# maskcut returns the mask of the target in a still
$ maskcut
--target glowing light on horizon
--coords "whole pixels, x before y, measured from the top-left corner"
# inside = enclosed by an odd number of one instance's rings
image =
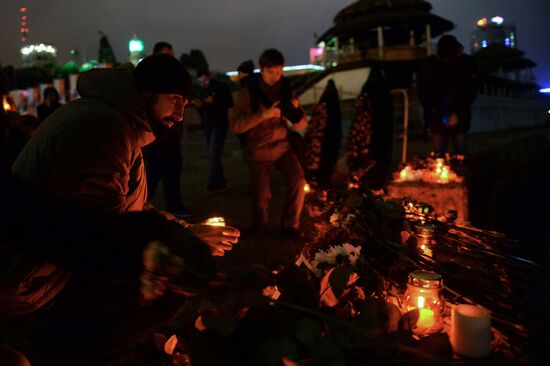
[[[322,71],[326,69],[324,66],[310,64],[307,64],[303,65],[287,66],[283,67],[283,71],[305,71],[309,70],[314,71]],[[230,71],[225,73],[225,75],[230,76],[234,76],[238,75],[238,71]],[[254,68],[254,73],[259,73],[261,69],[257,68],[255,70]]]
[[[134,36],[134,38],[129,41],[129,51],[132,52],[142,52],[144,49],[144,45],[143,41]]]
[[[488,22],[487,18],[482,18],[477,21],[477,26],[480,27],[484,27],[486,26]]]
[[[500,16],[496,16],[492,18],[491,17],[491,21],[496,24],[499,25],[501,25],[504,21],[504,19]]]
[[[56,48],[50,45],[45,44],[41,43],[41,44],[32,45],[21,48],[21,53],[24,55],[28,55],[32,53],[49,53],[55,55],[56,55],[57,51]]]

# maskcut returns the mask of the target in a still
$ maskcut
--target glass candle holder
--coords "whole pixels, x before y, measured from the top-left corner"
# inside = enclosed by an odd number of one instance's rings
[[[404,310],[407,312],[415,309],[419,309],[419,318],[415,326],[423,330],[433,331],[437,330],[438,324],[441,324],[440,320],[444,307],[444,299],[442,295],[442,289],[443,283],[441,275],[430,271],[417,270],[409,274],[408,279],[407,289],[405,293],[403,304]]]
[[[225,227],[225,221],[223,217],[210,217],[212,218],[208,218],[205,222],[206,225],[215,226]]]
[[[418,248],[421,252],[421,253],[431,257],[433,248],[435,245],[434,234],[436,227],[430,224],[424,225],[415,225],[415,235],[417,240],[417,244]]]

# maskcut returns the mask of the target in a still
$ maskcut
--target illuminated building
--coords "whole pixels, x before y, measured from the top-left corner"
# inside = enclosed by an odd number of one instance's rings
[[[21,43],[24,44],[27,42],[28,38],[29,29],[28,22],[28,8],[25,6],[21,6],[19,10],[20,14],[20,31]]]
[[[481,18],[476,23],[476,27],[471,35],[471,51],[473,53],[483,48],[487,48],[489,45],[496,44],[502,45],[507,48],[517,48],[517,34],[515,25],[505,23],[503,18],[499,16],[495,16],[491,18]]]
[[[21,48],[21,53],[23,60],[23,67],[39,67],[48,66],[54,64],[56,60],[57,54],[57,50],[54,46],[47,44],[39,43],[41,44],[33,44],[25,46]]]
[[[128,48],[130,53],[129,60],[131,62],[135,65],[143,58],[145,57],[144,50],[144,44],[142,40],[137,37],[137,35],[134,35],[132,39],[130,40],[128,44]]]

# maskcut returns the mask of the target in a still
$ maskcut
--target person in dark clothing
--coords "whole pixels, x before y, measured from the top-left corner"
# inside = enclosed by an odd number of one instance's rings
[[[209,154],[209,165],[208,184],[205,190],[210,193],[224,192],[227,188],[223,170],[222,159],[223,150],[228,128],[228,110],[233,107],[233,100],[231,94],[227,85],[223,83],[211,78],[207,70],[200,70],[197,74],[197,79],[202,89],[199,98],[195,99],[194,103],[202,118],[202,127]]]
[[[148,199],[152,200],[156,192],[156,189],[160,181],[162,181],[165,200],[165,209],[176,217],[183,218],[191,216],[191,211],[183,205],[181,194],[181,175],[183,163],[181,142],[183,131],[183,124],[178,124],[171,129],[164,140],[157,141],[144,149],[148,189]],[[165,54],[175,57],[175,55],[171,45],[166,42],[158,42],[154,47],[153,54]]]
[[[287,191],[284,208],[281,220],[281,232],[285,235],[293,237],[299,236],[300,215],[302,210],[305,195],[304,188],[305,181],[303,170],[287,138],[290,128],[287,121],[290,120],[296,130],[304,130],[308,122],[292,90],[290,83],[283,76],[284,57],[280,51],[273,49],[267,49],[260,57],[260,75],[253,78],[246,88],[241,89],[235,105],[230,123],[232,133],[247,133],[247,149],[251,178],[251,183],[253,210],[253,228],[255,232],[260,234],[264,233],[268,227],[268,209],[271,196],[270,183],[270,172],[273,167],[277,168],[284,176],[287,182]]]
[[[60,98],[58,91],[53,87],[48,87],[44,89],[43,95],[44,101],[42,104],[38,105],[37,110],[38,118],[41,122],[43,121],[56,110],[63,105],[59,102]]]
[[[115,361],[151,335],[154,330],[166,324],[182,311],[184,297],[165,290],[162,283],[148,280],[168,276],[172,284],[177,285],[179,293],[191,294],[198,289],[205,289],[214,271],[208,247],[185,228],[153,211],[146,211],[123,214],[105,213],[87,209],[35,190],[9,173],[0,173],[1,218],[0,227],[0,313],[18,317],[17,326],[28,330],[22,333],[28,340],[17,339],[17,344],[6,344],[25,353],[33,365],[80,365],[103,364]],[[172,273],[163,269],[179,261],[186,264]],[[0,339],[10,343],[9,332],[14,330],[3,328]],[[150,257],[159,259],[161,252],[165,259],[151,266]]]
[[[471,108],[476,96],[476,81],[477,67],[472,57],[463,53],[463,47],[452,35],[446,35],[440,38],[437,47],[437,54],[428,58],[419,71],[418,78],[418,95],[423,108],[425,126],[432,135],[435,152],[440,155],[447,153],[449,136],[453,141],[455,154],[463,154],[467,153],[466,135],[470,127],[471,113]]]

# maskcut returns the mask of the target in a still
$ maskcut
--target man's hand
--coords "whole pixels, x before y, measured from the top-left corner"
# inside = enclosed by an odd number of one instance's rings
[[[203,102],[207,104],[212,104],[214,101],[214,96],[207,96],[207,97],[203,99]]]
[[[280,118],[281,116],[281,109],[277,107],[280,103],[279,101],[275,103],[271,106],[271,107],[262,111],[262,118],[263,120],[275,118]]]
[[[238,229],[228,226],[224,227],[201,224],[198,224],[189,226],[188,228],[192,233],[203,241],[210,247],[211,253],[214,256],[223,256],[225,252],[231,250],[234,244],[238,243],[238,237],[241,235]]]

